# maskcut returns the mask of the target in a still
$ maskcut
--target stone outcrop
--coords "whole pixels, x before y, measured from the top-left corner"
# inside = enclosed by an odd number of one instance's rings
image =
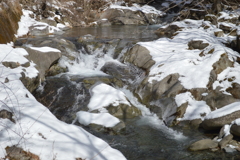
[[[156,24],[160,22],[160,15],[152,13],[145,13],[139,10],[137,11],[135,11],[127,9],[119,9],[111,8],[109,9],[108,9],[101,14],[100,18],[103,19],[105,18],[109,20],[111,24],[129,25],[139,25],[152,24]]]
[[[15,34],[17,33],[18,27],[18,23],[21,17],[22,13],[22,9],[20,5],[18,0],[10,0],[12,1],[6,0],[2,0],[0,4],[0,18],[1,16],[0,23],[0,43],[4,44],[12,41],[15,39]]]
[[[240,137],[240,126],[236,124],[233,124],[230,129],[230,132],[234,135]]]
[[[57,62],[61,56],[61,52],[55,51],[48,51],[46,52],[29,48],[25,48],[29,54],[27,57],[30,61],[32,61],[36,64],[36,68],[38,69],[40,75],[40,79],[43,80],[45,79],[45,75],[46,71],[50,68],[50,66]]]
[[[237,112],[234,112],[230,114],[216,118],[210,119],[204,119],[204,120],[201,125],[205,130],[217,130],[222,128],[225,124],[229,124],[236,119],[240,117],[240,111],[235,111]]]
[[[125,59],[126,62],[129,62],[135,65],[140,68],[142,68],[146,70],[148,70],[156,63],[154,62],[156,61],[152,60],[152,56],[150,54],[149,50],[142,46],[137,44],[138,45],[136,45],[129,50],[126,54],[127,55]]]

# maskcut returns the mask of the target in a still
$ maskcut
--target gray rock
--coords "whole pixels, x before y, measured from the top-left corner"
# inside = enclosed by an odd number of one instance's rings
[[[94,130],[98,132],[102,132],[107,133],[111,135],[116,135],[118,134],[126,128],[125,123],[122,121],[121,121],[113,127],[105,127],[101,125],[95,124],[91,123],[93,124],[89,124],[89,127]]]
[[[203,41],[199,40],[193,40],[189,42],[188,45],[188,46],[190,50],[195,49],[197,49],[202,50],[208,46],[210,45],[207,43],[203,43]]]
[[[140,45],[136,45],[130,49],[126,54],[125,62],[129,62],[137,66],[138,67],[148,70],[150,69],[150,67],[154,65],[156,61],[152,60],[152,56],[150,55],[150,51],[144,47]]]
[[[211,149],[218,147],[218,142],[214,141],[210,139],[205,139],[195,142],[189,146],[189,150],[194,151],[198,151],[202,150]]]
[[[170,38],[176,34],[176,32],[180,30],[182,28],[176,25],[170,25],[165,28],[160,28],[155,31],[155,33],[159,38],[164,37]]]
[[[7,119],[8,119],[14,123],[15,123],[15,120],[13,118],[13,113],[8,111],[4,109],[0,111],[0,118]]]
[[[113,24],[130,25],[135,25],[152,24],[156,24],[160,22],[160,15],[156,14],[145,13],[139,10],[138,11],[134,11],[126,9],[115,9],[111,8],[106,10],[101,14],[100,18],[103,19],[107,19]]]
[[[220,117],[212,119],[204,119],[204,120],[201,125],[205,130],[212,130],[221,129],[225,124],[229,124],[236,119],[240,117],[240,111],[235,111],[237,112],[234,112],[230,114]],[[232,128],[234,125],[231,128],[231,132],[232,130]],[[233,134],[236,132],[232,133]]]
[[[54,51],[46,52],[42,52],[38,50],[36,50],[29,48],[25,48],[29,54],[26,58],[33,62],[37,65],[36,68],[37,68],[39,72],[40,78],[43,81],[45,79],[45,75],[46,71],[50,68],[50,66],[57,62],[58,60],[61,56],[61,52],[52,52]]]
[[[240,137],[240,126],[236,124],[233,124],[230,129],[230,132],[234,135]]]
[[[28,34],[32,36],[36,36],[47,35],[49,34],[49,26],[43,25],[39,25],[37,26],[33,26],[29,28],[29,33]]]
[[[218,21],[216,16],[211,14],[209,14],[205,16],[204,19],[206,21],[210,21],[213,25],[217,25],[218,24],[217,20]]]
[[[125,121],[127,119],[129,119],[137,117],[141,115],[141,111],[137,108],[135,106],[131,106],[124,104],[118,104],[120,105],[116,106],[111,105],[106,107],[106,108],[109,112],[112,115]]]
[[[126,84],[130,85],[130,88],[132,84],[136,84],[142,80],[145,74],[145,72],[141,69],[135,66],[130,64],[126,65],[120,65],[117,63],[112,62],[108,62],[104,64],[105,65],[101,68],[101,72],[102,71],[114,77],[120,81],[124,82]]]
[[[224,24],[220,24],[219,27],[219,28],[223,30],[225,34],[230,33],[230,32],[232,29],[233,28]]]
[[[219,143],[220,148],[222,149],[226,147],[229,142],[233,139],[233,135],[231,134],[228,135],[222,139]]]

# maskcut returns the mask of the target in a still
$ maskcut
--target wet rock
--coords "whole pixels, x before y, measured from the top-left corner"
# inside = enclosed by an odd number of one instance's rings
[[[111,135],[115,135],[120,134],[120,132],[124,130],[126,127],[124,122],[122,121],[121,121],[113,127],[105,127],[101,125],[95,124],[89,124],[89,127],[94,130],[98,132],[103,132]]]
[[[226,147],[229,142],[233,139],[233,135],[231,134],[228,135],[222,139],[219,143],[220,148],[222,149]]]
[[[68,70],[69,69],[59,66],[59,64],[55,64],[53,65],[46,71],[45,76],[54,76],[58,74],[67,72]]]
[[[189,42],[188,45],[188,46],[190,50],[195,49],[197,49],[202,50],[208,46],[210,45],[207,43],[202,42],[204,41],[198,40],[193,40]]]
[[[37,76],[33,78],[26,77],[25,73],[23,72],[21,72],[21,76],[22,75],[20,79],[21,81],[28,90],[29,91],[32,93],[33,91],[39,87],[40,83],[40,77],[38,73],[38,76]]]
[[[141,115],[141,111],[137,108],[135,106],[131,106],[124,104],[118,104],[120,105],[116,106],[111,105],[107,107],[106,108],[110,114],[116,117],[124,120],[133,118],[137,117]]]
[[[64,77],[59,78],[57,77],[48,77],[41,87],[34,91],[33,94],[37,100],[45,106],[59,119],[67,123],[72,123],[76,116],[76,112],[80,111],[80,110],[84,111],[88,110],[87,106],[89,102],[90,98],[90,94],[88,88],[87,90],[83,84],[82,85],[82,80],[77,81],[79,82],[74,82],[70,81],[68,77],[64,78]]]
[[[130,49],[126,54],[125,62],[129,62],[135,65],[140,68],[142,68],[146,70],[148,70],[156,63],[154,62],[156,61],[152,60],[152,56],[150,55],[150,51],[144,47],[140,45],[136,45]]]
[[[16,160],[14,159],[19,160],[40,160],[39,156],[32,153],[28,151],[24,151],[23,149],[14,145],[10,147],[9,146],[5,148],[7,154],[5,158],[12,160]]]
[[[159,38],[164,37],[170,38],[175,35],[177,31],[181,30],[181,27],[180,27],[176,25],[170,25],[165,28],[159,28],[159,29],[155,31],[155,33]]]
[[[15,120],[13,118],[13,113],[8,111],[4,109],[0,111],[0,118],[7,119],[8,119],[14,123],[15,123]]]
[[[45,75],[46,71],[47,70],[55,63],[56,63],[61,56],[61,52],[51,51],[46,52],[42,52],[42,51],[29,48],[25,48],[29,54],[27,57],[30,61],[32,61],[37,65],[36,68],[38,69],[39,73],[40,79],[43,80],[45,79]]]
[[[234,135],[240,137],[240,126],[236,124],[233,124],[230,129],[230,132]]]
[[[222,128],[225,124],[229,124],[236,119],[240,117],[240,111],[235,111],[237,112],[234,112],[230,114],[216,118],[210,119],[204,119],[204,120],[201,125],[205,130],[214,130],[221,129],[221,126]]]
[[[214,141],[210,139],[204,139],[199,141],[198,141],[190,145],[189,148],[190,151],[197,151],[216,148],[218,147],[218,142]]]
[[[120,81],[124,82],[126,84],[131,84],[132,86],[133,82],[135,84],[141,81],[145,74],[143,73],[146,73],[142,70],[138,68],[133,65],[129,64],[130,65],[123,65],[118,63],[112,62],[108,62],[104,64],[105,65],[101,68],[101,72],[102,71],[114,77]]]
[[[166,97],[173,97],[175,96],[184,90],[184,89],[179,80],[178,81],[179,75],[180,74],[173,74],[166,76],[163,80],[159,81],[152,81],[152,83],[149,83],[147,78],[142,82],[136,90],[135,93],[137,93],[141,98],[144,104],[149,104],[151,101],[160,99]]]

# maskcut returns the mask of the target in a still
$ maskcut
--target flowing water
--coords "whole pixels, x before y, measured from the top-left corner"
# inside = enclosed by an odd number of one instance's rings
[[[126,126],[126,130],[117,135],[111,135],[94,131],[89,128],[90,127],[83,126],[86,130],[108,142],[112,147],[120,150],[125,155],[128,160],[188,160],[192,159],[196,160],[209,159],[236,159],[236,153],[226,153],[222,151],[212,152],[207,151],[195,152],[190,152],[186,149],[191,143],[207,137],[204,134],[197,130],[186,128],[187,129],[171,128],[167,127],[155,114],[150,112],[149,109],[140,103],[138,101],[128,89],[124,88],[118,88],[124,92],[131,103],[140,109],[143,115],[141,117],[125,121]],[[156,25],[152,26],[116,26],[102,27],[80,28],[73,28],[61,36],[62,37],[72,40],[85,35],[90,34],[94,36],[98,39],[125,39],[129,41],[134,41],[134,43],[140,41],[151,41],[157,39],[157,36],[153,32],[161,25]],[[72,73],[81,77],[88,76],[98,76],[99,74],[104,77],[104,73],[99,70],[106,62],[119,60],[113,58],[114,50],[110,49],[107,53],[101,54],[101,49],[89,55],[85,54],[79,51],[80,56],[79,61],[74,64],[68,66],[72,77]],[[77,70],[82,72],[74,72]],[[86,73],[91,73],[90,75]]]

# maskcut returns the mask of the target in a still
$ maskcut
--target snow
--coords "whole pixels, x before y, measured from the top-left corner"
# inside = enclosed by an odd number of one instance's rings
[[[48,52],[61,52],[61,51],[55,48],[49,47],[29,47],[30,49],[37,50],[38,51],[47,53]]]
[[[124,160],[126,159],[121,152],[112,148],[104,141],[90,134],[80,127],[59,121],[48,109],[37,101],[25,87],[19,79],[23,70],[28,77],[33,78],[37,76],[37,71],[32,63],[29,67],[24,67],[20,66],[13,69],[7,68],[0,63],[1,76],[0,77],[0,103],[0,110],[7,109],[13,113],[16,124],[7,119],[0,119],[0,132],[1,136],[0,143],[1,148],[0,153],[0,158],[4,158],[6,155],[5,147],[15,145],[22,147],[25,151],[29,151],[39,156],[41,160],[58,159],[67,160],[75,160],[76,158],[80,158],[88,160],[92,159],[97,160],[115,159]],[[24,63],[27,61],[25,57],[27,53],[24,49],[14,48],[9,44],[0,44],[1,54],[1,59],[10,60],[15,62]],[[9,78],[9,81],[5,83],[5,78]]]
[[[240,125],[240,118],[237,119],[232,122],[232,124]]]
[[[193,96],[192,96],[190,92],[187,92],[179,94],[175,97],[176,104],[179,106],[180,106],[185,103],[188,103],[188,105],[185,113],[183,117],[184,118],[178,118],[178,120],[188,120],[199,119],[203,119],[204,115],[209,114],[211,111],[210,107],[207,105],[205,101],[199,101],[195,100]]]
[[[32,27],[39,30],[43,30],[47,28],[48,28],[48,31],[50,34],[61,33],[62,30],[60,29],[66,28],[66,25],[60,24],[57,25],[57,27],[48,25],[47,23],[39,22],[29,16],[35,14],[32,11],[26,10],[23,9],[23,16],[22,14],[21,19],[18,23],[19,27],[16,37],[20,37],[28,34],[30,30],[29,28]]]
[[[122,10],[126,9],[124,10],[140,11],[145,13],[149,13],[161,15],[163,14],[163,12],[158,10],[151,6],[147,5],[145,5],[141,6],[135,3],[130,7],[128,7],[114,4],[110,5],[110,8],[118,9]]]
[[[213,111],[206,116],[205,119],[212,119],[222,117],[228,115],[232,113],[240,110],[240,102],[235,102],[233,103],[232,103],[221,108],[214,111]]]
[[[115,117],[108,113],[91,113],[83,111],[78,111],[76,115],[77,115],[78,122],[84,125],[95,124],[101,125],[107,127],[113,127],[119,123],[120,121],[119,119]]]
[[[120,104],[125,104],[131,106],[127,99],[126,98],[125,94],[123,92],[116,89],[106,84],[102,83],[93,87],[91,91],[92,96],[91,97],[90,101],[88,105],[89,110],[91,111],[99,109],[105,107],[109,106],[111,103],[113,106],[117,106]]]

